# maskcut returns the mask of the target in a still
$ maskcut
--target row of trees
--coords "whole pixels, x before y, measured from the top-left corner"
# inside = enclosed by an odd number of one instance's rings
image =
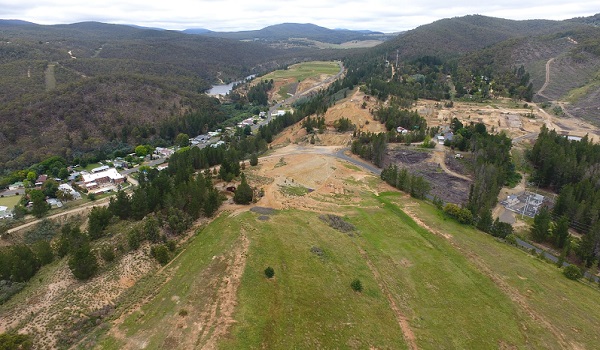
[[[385,133],[381,133],[359,132],[351,145],[351,153],[358,155],[362,158],[372,162],[374,164],[379,167],[383,166],[384,159],[387,148],[387,136]]]
[[[405,192],[409,193],[413,198],[424,199],[430,191],[431,186],[423,177],[409,173],[406,168],[400,169],[394,164],[389,166],[381,172],[381,179],[385,181],[392,186]]]

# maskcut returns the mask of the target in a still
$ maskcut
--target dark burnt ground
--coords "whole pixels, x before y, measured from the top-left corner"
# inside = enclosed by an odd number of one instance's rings
[[[445,157],[445,163],[447,167],[447,168],[456,173],[467,176],[471,176],[472,175],[470,170],[468,169],[470,168],[465,165],[465,162],[470,160],[464,159],[456,159],[454,155],[453,154],[449,154],[447,153]]]
[[[467,202],[469,192],[470,182],[450,175],[444,172],[438,164],[430,162],[432,154],[427,151],[405,147],[392,146],[392,148],[388,149],[384,161],[384,168],[391,164],[395,164],[400,168],[405,168],[412,174],[421,176],[430,183],[431,187],[430,195],[439,197],[445,202],[463,204]],[[465,174],[465,167],[461,162],[452,158],[451,163],[446,165],[452,170],[458,173]]]

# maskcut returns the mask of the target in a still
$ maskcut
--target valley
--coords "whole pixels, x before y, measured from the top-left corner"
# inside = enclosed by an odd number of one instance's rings
[[[600,342],[599,285],[600,209],[600,131],[594,114],[580,114],[596,106],[597,28],[582,21],[512,21],[477,15],[441,20],[389,38],[373,32],[330,30],[313,25],[285,24],[257,31],[226,33],[199,30],[190,34],[88,22],[61,26],[0,23],[0,35],[20,37],[19,46],[0,41],[0,72],[14,72],[0,80],[0,88],[10,92],[0,98],[0,146],[7,146],[0,160],[7,190],[0,203],[16,207],[3,219],[0,240],[0,344],[20,335],[30,342],[26,349],[482,349],[595,349]],[[206,96],[211,84],[231,82],[244,76],[252,77],[224,95]],[[56,188],[68,182],[87,198],[79,201]],[[524,202],[523,214],[510,210],[507,201]],[[68,205],[48,211],[60,196]],[[89,176],[111,170],[115,177]],[[516,197],[527,190],[534,194],[525,200]]]

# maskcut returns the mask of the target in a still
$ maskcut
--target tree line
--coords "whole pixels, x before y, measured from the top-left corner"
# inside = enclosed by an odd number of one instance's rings
[[[539,213],[536,219],[540,224],[534,224],[535,229],[532,233],[532,239],[539,241],[549,241],[559,248],[572,248],[578,256],[588,267],[600,258],[600,145],[594,144],[585,136],[579,141],[571,140],[555,131],[542,126],[540,133],[532,149],[527,155],[534,167],[531,180],[541,187],[551,188],[559,193],[552,211]],[[566,230],[569,226],[583,234],[582,240],[578,241],[570,239]],[[554,233],[554,227],[560,228],[559,234]]]

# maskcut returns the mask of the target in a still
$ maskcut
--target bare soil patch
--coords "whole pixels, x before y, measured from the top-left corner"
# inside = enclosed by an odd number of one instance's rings
[[[411,174],[423,176],[431,185],[431,189],[430,194],[439,197],[442,201],[460,204],[465,203],[468,199],[469,187],[471,182],[465,175],[458,173],[455,174],[450,170],[445,171],[439,161],[435,159],[434,152],[430,152],[409,147],[397,145],[393,145],[389,147],[384,160],[384,168],[391,164],[395,164],[400,168],[406,168]],[[454,164],[457,171],[465,170]]]

